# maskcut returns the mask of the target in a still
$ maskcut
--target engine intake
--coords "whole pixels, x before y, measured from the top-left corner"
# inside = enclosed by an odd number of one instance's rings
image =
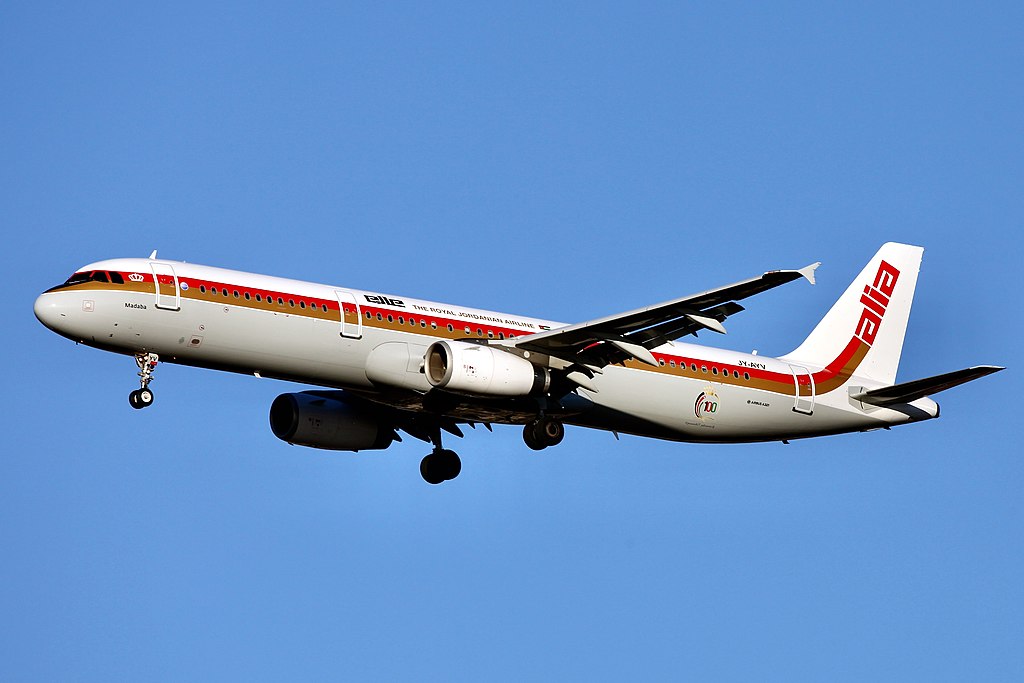
[[[540,367],[519,356],[483,345],[447,340],[433,343],[426,351],[424,369],[428,382],[434,387],[451,391],[483,396],[524,396],[545,393],[550,385],[550,373],[547,368]]]
[[[271,429],[277,438],[292,444],[330,450],[353,451],[386,449],[394,440],[394,428],[371,411],[353,406],[345,402],[310,393],[281,394],[273,401],[269,414]]]

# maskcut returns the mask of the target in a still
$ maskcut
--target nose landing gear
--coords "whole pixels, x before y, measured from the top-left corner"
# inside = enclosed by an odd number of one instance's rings
[[[154,398],[154,394],[148,387],[149,383],[153,380],[153,375],[160,359],[156,353],[141,353],[135,355],[135,359],[140,371],[138,375],[140,378],[140,388],[129,393],[129,402],[132,407],[136,409],[141,409],[152,405]]]

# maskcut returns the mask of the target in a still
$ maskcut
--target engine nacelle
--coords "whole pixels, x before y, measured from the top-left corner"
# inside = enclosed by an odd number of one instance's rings
[[[545,368],[536,366],[522,357],[484,345],[445,340],[433,343],[427,350],[425,357],[424,371],[430,384],[434,387],[451,391],[483,396],[524,396],[543,393],[550,387],[550,372]]]
[[[371,411],[352,406],[345,402],[309,393],[292,393],[279,395],[273,402],[269,414],[272,431],[280,439],[292,444],[331,450],[354,451],[383,449],[388,447],[394,439],[394,428]]]

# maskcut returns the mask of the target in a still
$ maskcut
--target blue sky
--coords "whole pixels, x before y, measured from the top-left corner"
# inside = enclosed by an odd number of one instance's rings
[[[1014,362],[1019,339],[1024,168],[1022,6],[1018,3],[697,4],[538,3],[489,8],[479,3],[104,4],[7,2],[0,11],[0,195],[6,239],[5,449],[0,464],[0,673],[3,680],[1020,680],[1024,675],[1024,509]],[[1011,369],[941,396],[941,420],[882,432],[782,444],[716,447],[666,443],[569,428],[564,444],[540,454],[527,450],[516,427],[473,432],[456,444],[465,466],[457,482],[430,488],[417,475],[426,447],[412,439],[377,454],[322,453],[277,442],[266,423],[270,402],[293,385],[172,366],[159,368],[154,408],[133,412],[125,398],[136,382],[132,360],[73,345],[37,324],[30,310],[35,296],[88,261],[160,251],[161,256],[573,322],[614,313],[777,269],[823,261],[815,288],[797,282],[749,301],[719,345],[777,355],[795,348],[883,241],[919,243],[927,248],[899,376],[902,381],[985,362]]]

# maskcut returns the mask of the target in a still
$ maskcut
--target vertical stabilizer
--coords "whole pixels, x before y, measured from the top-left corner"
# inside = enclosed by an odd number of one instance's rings
[[[844,382],[852,373],[888,385],[894,384],[923,252],[923,247],[894,243],[885,243],[802,344],[782,359],[805,365],[831,369],[836,377]]]

